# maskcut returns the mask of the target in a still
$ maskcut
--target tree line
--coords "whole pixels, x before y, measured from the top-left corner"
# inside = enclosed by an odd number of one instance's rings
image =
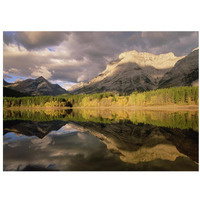
[[[56,96],[46,96],[12,97],[3,97],[3,104],[6,108],[19,106],[22,107],[82,107],[96,107],[103,106],[107,107],[112,106],[142,106],[175,105],[173,104],[180,105],[197,105],[199,100],[198,86],[186,86],[184,87],[175,87],[162,89],[154,90],[143,92],[134,92],[129,95],[123,94],[119,94],[114,92],[110,92],[91,94],[77,94],[79,95],[68,94]]]
[[[30,96],[28,97],[4,97],[3,99],[3,103],[4,107],[19,107],[17,106],[26,107],[72,107],[72,105],[68,100],[67,102],[67,98],[62,97],[44,96]]]

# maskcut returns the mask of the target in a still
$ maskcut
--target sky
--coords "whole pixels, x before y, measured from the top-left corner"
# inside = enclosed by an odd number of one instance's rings
[[[95,77],[105,69],[108,63],[118,58],[118,55],[123,52],[134,50],[141,52],[147,52],[156,54],[160,54],[172,52],[177,56],[184,56],[191,52],[194,48],[198,47],[198,32],[137,32],[44,32],[40,31],[28,32],[23,32],[3,32],[3,67],[4,79],[9,82],[13,82],[17,80],[23,80],[29,78],[35,78],[42,76],[52,82],[60,85],[66,89],[79,82],[86,82]]]

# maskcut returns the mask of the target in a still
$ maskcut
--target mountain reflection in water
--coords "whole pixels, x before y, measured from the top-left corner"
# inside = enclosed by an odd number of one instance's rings
[[[52,170],[71,171],[75,170],[80,171],[118,171],[122,170],[143,171],[160,171],[164,170],[173,171],[177,170],[180,171],[185,170],[194,171],[198,170],[198,112],[175,112],[141,111],[103,110],[94,110],[81,110],[29,111],[4,111],[4,149],[3,154],[4,166],[4,170]]]

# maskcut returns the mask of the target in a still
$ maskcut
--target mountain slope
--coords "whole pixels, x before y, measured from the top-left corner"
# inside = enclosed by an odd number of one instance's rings
[[[191,53],[182,59],[178,61],[172,69],[164,75],[164,77],[160,80],[159,84],[159,88],[173,87],[178,86],[188,86],[198,83],[198,61],[199,49],[194,49]]]
[[[15,90],[5,87],[3,87],[3,96],[6,97],[23,97],[28,96],[30,95],[20,92],[19,92]]]
[[[3,80],[3,86],[7,86],[11,84],[7,82],[8,81]]]
[[[10,84],[5,87],[7,87],[17,91],[26,93],[30,95],[57,95],[66,93],[68,92],[57,84],[52,84],[43,77],[42,76],[36,79],[29,79],[19,82]]]
[[[167,72],[174,66],[177,61],[184,57],[177,57],[172,53],[156,55],[144,52],[130,51],[120,54],[118,59],[114,61],[107,65],[106,70],[105,70],[95,78],[85,84],[81,84],[80,87],[75,87],[75,90],[72,91],[72,93],[94,93],[99,92],[112,91],[130,93],[134,91],[143,91],[150,90],[158,88],[158,84],[160,80],[164,75]]]

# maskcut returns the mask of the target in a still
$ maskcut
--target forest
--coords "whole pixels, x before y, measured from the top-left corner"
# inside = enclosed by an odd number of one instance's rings
[[[161,89],[154,90],[143,92],[134,92],[129,95],[123,94],[119,94],[114,92],[110,92],[91,94],[77,94],[79,95],[68,94],[56,96],[39,96],[17,97],[3,97],[3,104],[4,108],[21,107],[33,107],[31,108],[38,107],[107,107],[130,106],[142,106],[177,105],[198,105],[199,97],[198,90],[198,86],[185,86],[183,87],[176,87]]]

